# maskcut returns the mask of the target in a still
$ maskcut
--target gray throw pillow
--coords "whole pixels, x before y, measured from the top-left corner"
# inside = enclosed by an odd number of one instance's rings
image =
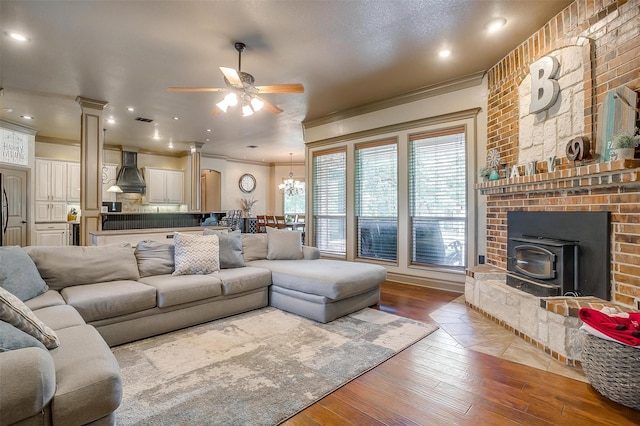
[[[204,229],[203,235],[217,235],[219,239],[219,253],[220,269],[245,267],[242,251],[242,235],[240,230],[229,232],[225,230],[218,230]]]
[[[44,293],[48,290],[48,286],[42,278],[35,264],[28,254],[21,248],[17,246],[8,246],[4,247],[0,247],[0,286],[13,294],[23,302]]]
[[[38,347],[46,351],[46,348],[40,341],[10,324],[0,320],[0,352],[3,352],[30,347]]]
[[[219,270],[219,240],[217,235],[198,235],[174,232],[175,256],[175,270],[172,275],[204,275],[213,273]]]
[[[155,275],[165,275],[174,273],[174,256],[175,246],[172,244],[145,240],[138,243],[134,251],[138,265],[138,269],[141,277],[145,277]]]
[[[268,242],[267,246],[268,250],[267,255],[267,259],[272,260],[296,260],[303,259],[301,232],[299,231],[283,230],[267,227],[267,238]]]
[[[242,234],[242,239],[243,257],[245,262],[249,262],[255,260],[261,260],[266,259],[267,255],[267,234]]]

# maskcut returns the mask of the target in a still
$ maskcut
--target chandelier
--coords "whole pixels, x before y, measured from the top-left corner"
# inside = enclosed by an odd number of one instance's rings
[[[282,183],[278,185],[278,187],[282,193],[288,196],[304,195],[305,191],[305,183],[293,179],[292,162],[292,153],[290,153],[290,167],[289,178]]]

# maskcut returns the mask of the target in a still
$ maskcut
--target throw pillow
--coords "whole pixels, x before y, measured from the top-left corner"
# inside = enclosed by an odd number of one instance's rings
[[[18,297],[21,301],[25,301],[44,293],[48,290],[48,286],[41,277],[39,272],[34,262],[24,250],[17,246],[8,246],[4,247],[0,247],[0,286]]]
[[[283,230],[267,227],[267,238],[268,242],[267,246],[268,250],[267,255],[267,259],[272,260],[296,260],[303,259],[301,232],[299,231]]]
[[[145,240],[137,243],[134,253],[137,261],[140,277],[145,277],[155,275],[161,275],[172,274],[176,268],[174,266],[175,248],[173,244]]]
[[[219,240],[217,235],[199,235],[174,232],[175,258],[175,270],[172,275],[186,275],[209,274],[219,270]]]
[[[261,260],[266,259],[267,255],[267,234],[242,234],[242,238],[243,256],[245,262],[249,262],[255,260]]]
[[[59,339],[55,332],[36,317],[34,313],[18,298],[3,288],[0,288],[0,320],[4,321],[32,336],[44,344],[49,350],[59,346]]]
[[[218,230],[204,229],[203,235],[217,235],[219,239],[219,254],[220,268],[223,269],[244,267],[244,260],[242,254],[242,235],[240,230],[229,232],[225,230]]]
[[[4,352],[12,350],[30,347],[38,347],[46,351],[46,347],[38,340],[26,333],[16,328],[12,325],[4,321],[0,321],[0,352]]]

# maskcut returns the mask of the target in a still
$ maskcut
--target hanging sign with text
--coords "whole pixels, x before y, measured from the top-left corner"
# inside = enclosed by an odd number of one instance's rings
[[[0,128],[0,162],[8,163],[10,164],[27,166],[29,157],[28,152],[28,146],[29,142],[28,135],[10,130]]]

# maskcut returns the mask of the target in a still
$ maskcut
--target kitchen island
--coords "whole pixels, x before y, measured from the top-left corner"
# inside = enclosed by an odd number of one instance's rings
[[[103,245],[121,243],[129,243],[134,247],[139,241],[148,240],[173,243],[173,238],[174,232],[179,232],[193,234],[202,234],[204,229],[214,229],[223,230],[228,228],[220,226],[197,226],[193,227],[156,228],[146,229],[113,230],[90,232],[91,238],[91,245]]]
[[[212,224],[217,224],[220,219],[227,214],[224,212],[169,212],[147,213],[116,212],[110,213],[101,213],[102,231],[143,229],[160,228],[173,228],[198,227],[208,219],[214,219]]]

